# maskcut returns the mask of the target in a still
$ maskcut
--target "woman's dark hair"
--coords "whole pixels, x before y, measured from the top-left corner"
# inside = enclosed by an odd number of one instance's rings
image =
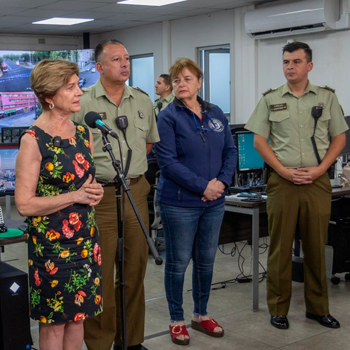
[[[173,81],[184,68],[186,68],[192,72],[199,79],[203,77],[203,73],[201,69],[198,65],[197,63],[190,59],[186,58],[178,58],[169,70],[170,76],[171,81]]]

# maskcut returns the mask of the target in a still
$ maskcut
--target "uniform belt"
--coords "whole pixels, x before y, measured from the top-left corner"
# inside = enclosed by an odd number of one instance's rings
[[[139,175],[138,177],[134,178],[126,178],[125,180],[126,182],[129,186],[132,185],[136,184],[142,177],[144,175]],[[115,186],[115,182],[112,180],[113,181],[109,181],[98,179],[95,180],[102,185],[104,187],[108,187]]]

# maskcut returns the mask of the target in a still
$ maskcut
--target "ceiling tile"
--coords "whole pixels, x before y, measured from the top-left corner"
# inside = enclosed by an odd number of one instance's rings
[[[1,0],[1,6],[16,7],[35,8],[44,5],[52,3],[59,2],[58,0]]]
[[[101,4],[98,4],[98,2],[75,1],[60,1],[54,3],[42,6],[41,5],[39,9],[55,10],[68,9],[71,11],[78,11],[91,9],[96,8],[98,8]],[[102,5],[103,6],[109,5],[105,3],[106,4],[102,4]]]
[[[284,1],[281,0],[191,0],[167,6],[156,7],[146,6],[133,6],[116,4],[116,0],[0,0],[1,5],[0,10],[0,33],[13,34],[19,33],[24,34],[36,34],[41,35],[44,31],[45,34],[68,35],[82,35],[83,32],[98,33],[139,26],[152,23],[157,23],[167,20],[171,20],[204,14],[208,14],[222,10],[250,4],[258,4],[275,1]],[[31,22],[45,19],[53,17],[63,17],[92,18],[96,20],[85,24],[70,26],[52,26],[32,25]]]

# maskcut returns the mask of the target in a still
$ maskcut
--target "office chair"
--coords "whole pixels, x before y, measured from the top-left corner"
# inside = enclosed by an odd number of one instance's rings
[[[150,193],[148,194],[147,199],[149,212],[150,224],[150,236],[154,241],[157,249],[160,243],[160,240],[158,236],[158,231],[162,230],[162,226],[161,222],[159,205],[157,201],[157,186],[159,179],[160,173],[160,169],[156,158],[149,158],[148,161],[148,169],[145,176],[151,187]]]
[[[157,185],[159,181],[160,174],[159,170],[156,174],[156,178],[154,187],[153,208],[153,213],[154,213],[153,217],[153,221],[151,225],[151,237],[154,241],[157,248],[159,248],[160,244],[165,240],[163,238],[159,237],[158,232],[163,228],[162,226],[160,212],[159,204],[157,200]]]

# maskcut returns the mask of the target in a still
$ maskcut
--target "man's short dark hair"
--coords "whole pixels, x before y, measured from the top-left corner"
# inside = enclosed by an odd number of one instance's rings
[[[283,47],[283,55],[285,52],[289,52],[289,53],[302,49],[304,50],[306,56],[307,62],[312,62],[312,51],[309,46],[305,43],[301,42],[291,42],[293,43],[289,43]]]
[[[170,75],[168,74],[161,74],[160,77],[163,78],[165,85],[170,85],[172,91],[172,85],[170,79]]]
[[[99,62],[100,58],[101,55],[105,46],[111,44],[117,45],[121,45],[125,47],[125,45],[121,42],[115,39],[105,39],[107,40],[103,40],[96,46],[95,51],[95,58],[96,62]]]

